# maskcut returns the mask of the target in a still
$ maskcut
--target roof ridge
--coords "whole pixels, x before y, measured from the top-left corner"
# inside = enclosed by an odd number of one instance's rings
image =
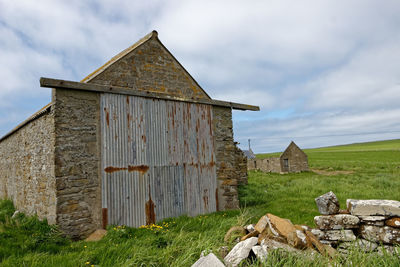
[[[156,30],[153,30],[153,31],[146,35],[138,41],[129,47],[125,49],[113,57],[100,67],[93,72],[88,75],[83,79],[82,78],[81,82],[88,82],[94,78],[105,70],[111,65],[117,62],[117,61],[125,56],[131,52],[144,43],[153,38],[157,38],[158,34]]]

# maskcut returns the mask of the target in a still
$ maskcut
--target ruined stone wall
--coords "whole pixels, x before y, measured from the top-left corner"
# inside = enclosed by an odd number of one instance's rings
[[[232,113],[230,108],[228,108],[213,106],[213,130],[215,138],[214,140],[217,172],[217,180],[218,192],[216,192],[218,206],[218,210],[234,209],[239,208],[238,192],[237,188],[238,182],[238,177],[235,176],[236,168],[235,164],[236,162],[236,147],[233,140]]]
[[[47,219],[50,224],[56,223],[56,200],[54,170],[54,111],[52,106],[49,112],[44,113],[7,137],[0,142],[0,199],[10,198],[17,209],[29,215],[37,214],[39,219]]]
[[[265,172],[273,172],[280,173],[281,171],[281,163],[280,158],[276,157],[271,157],[269,158],[248,160],[248,170],[259,170]]]
[[[55,174],[57,193],[57,223],[60,227],[60,229],[71,237],[78,239],[86,236],[95,230],[101,227],[101,196],[100,163],[100,119],[99,106],[100,96],[98,93],[70,90],[56,89],[53,93],[53,102],[55,102],[55,132],[56,136],[55,143]]]

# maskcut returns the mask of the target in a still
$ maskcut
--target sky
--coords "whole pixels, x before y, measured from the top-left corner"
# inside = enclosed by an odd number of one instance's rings
[[[220,0],[185,1],[79,0],[20,0],[16,1],[0,0],[0,137],[51,101],[51,90],[39,86],[40,77],[79,81],[111,58],[153,30],[157,30],[161,41],[212,98],[260,106],[260,111],[233,111],[234,138],[241,148],[248,148],[248,139],[251,139],[251,148],[255,153],[283,151],[293,139],[301,148],[308,148],[377,140],[400,139],[400,0],[325,0],[304,0],[298,1],[276,0],[252,1]]]

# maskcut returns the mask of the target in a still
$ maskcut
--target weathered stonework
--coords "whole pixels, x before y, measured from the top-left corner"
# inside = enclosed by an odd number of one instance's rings
[[[235,146],[235,152],[236,158],[235,165],[236,167],[235,176],[238,177],[238,184],[241,185],[246,185],[248,184],[247,165],[247,159],[242,150]]]
[[[81,92],[67,90],[57,89],[54,94],[55,110],[55,177],[57,193],[57,223],[63,231],[67,233],[73,238],[79,238],[86,237],[95,230],[101,227],[101,208],[100,151],[100,141],[99,132],[100,128],[99,109],[99,93]]]
[[[352,215],[346,214],[337,214],[335,215],[314,216],[314,221],[316,225],[317,225],[319,229],[330,230],[337,230],[353,228],[358,228],[359,226],[360,219],[357,217]]]
[[[209,97],[204,91],[162,44],[158,39],[156,31],[145,37],[149,39],[138,45],[136,43],[134,49],[128,53],[121,52],[122,55],[116,55],[118,61],[109,66],[101,72],[95,72],[87,77],[83,81],[97,84],[118,86],[132,88],[145,91],[154,92],[159,92],[183,98],[204,98],[209,99]]]
[[[49,110],[23,126],[12,134],[0,141],[0,199],[10,198],[17,209],[29,215],[37,214],[39,219],[47,219],[50,224],[56,223],[56,200],[54,172],[54,144],[55,140],[54,129],[54,108],[49,106]]]
[[[269,172],[280,173],[281,171],[281,165],[280,158],[278,157],[269,157],[271,158],[259,159],[252,159],[248,160],[248,170],[260,170],[265,172]]]
[[[236,148],[233,139],[232,114],[231,109],[227,108],[213,106],[213,121],[214,127],[213,131],[215,136],[215,149],[217,173],[217,183],[218,189],[217,196],[218,210],[233,209],[239,208],[238,192],[237,188],[238,182],[238,177],[235,176],[236,168],[235,164],[236,160],[235,152]]]

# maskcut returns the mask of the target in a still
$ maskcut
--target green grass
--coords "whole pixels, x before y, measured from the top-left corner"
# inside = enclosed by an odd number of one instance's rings
[[[34,217],[26,217],[20,214],[16,219],[11,219],[14,209],[10,201],[0,201],[0,266],[175,266],[190,266],[196,261],[203,250],[212,251],[217,255],[221,246],[234,244],[225,244],[223,240],[225,233],[231,226],[255,223],[264,213],[272,213],[278,216],[290,219],[293,223],[314,226],[313,217],[318,214],[314,198],[332,190],[338,197],[343,209],[347,198],[372,199],[389,199],[400,200],[400,140],[387,141],[307,150],[311,169],[323,170],[327,175],[322,175],[312,172],[280,175],[253,171],[249,173],[249,184],[239,188],[241,210],[221,212],[191,218],[183,216],[158,223],[163,228],[144,229],[109,227],[107,236],[99,242],[74,242],[62,237],[54,226],[50,226]],[[331,262],[323,256],[298,255],[289,254],[281,251],[271,253],[265,266],[326,266]],[[399,259],[391,256],[380,256],[353,251],[347,259],[339,258],[335,260],[346,266],[399,266]],[[256,261],[244,265],[259,266]]]

